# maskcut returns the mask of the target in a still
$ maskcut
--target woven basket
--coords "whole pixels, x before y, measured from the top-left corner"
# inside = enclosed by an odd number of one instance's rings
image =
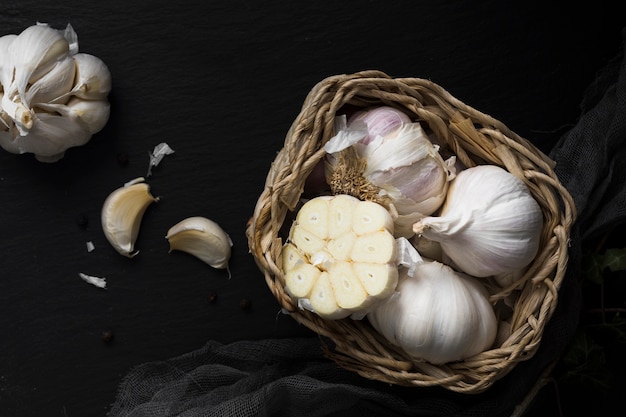
[[[553,171],[554,163],[533,145],[510,130],[501,122],[461,102],[435,83],[420,78],[393,78],[379,71],[365,71],[353,74],[332,76],[321,81],[310,91],[299,114],[288,131],[283,147],[271,165],[266,182],[246,231],[250,250],[270,289],[282,307],[297,321],[317,333],[327,356],[341,366],[367,378],[397,385],[418,387],[439,386],[456,392],[479,393],[510,372],[518,362],[530,359],[535,353],[541,341],[544,328],[556,308],[559,289],[567,268],[569,232],[576,215],[573,200]],[[493,348],[462,361],[439,365],[416,361],[399,349],[388,343],[366,320],[326,320],[306,310],[299,309],[284,289],[284,278],[281,269],[281,250],[285,240],[285,231],[300,203],[306,179],[325,154],[323,146],[334,134],[334,117],[349,108],[356,109],[376,105],[388,105],[402,110],[431,131],[441,142],[442,150],[455,155],[467,167],[483,164],[499,165],[525,181],[544,213],[544,226],[539,251],[525,275],[509,287],[492,294],[492,302],[513,297],[511,331],[505,339],[500,338]]]

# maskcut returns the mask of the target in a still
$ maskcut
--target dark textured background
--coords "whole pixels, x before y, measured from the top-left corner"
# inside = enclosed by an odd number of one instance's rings
[[[18,33],[39,20],[60,29],[70,22],[78,34],[80,50],[101,57],[113,75],[110,123],[85,146],[69,150],[63,160],[54,164],[39,163],[30,155],[17,156],[0,150],[0,417],[60,416],[77,417],[104,416],[113,400],[120,380],[135,364],[172,357],[199,348],[209,339],[224,342],[311,334],[281,313],[248,251],[244,231],[271,162],[311,86],[329,75],[379,68],[392,76],[427,78],[447,88],[455,97],[499,119],[547,152],[562,133],[576,123],[583,91],[603,66],[620,50],[623,21],[615,6],[547,7],[534,2],[400,1],[287,2],[283,1],[106,1],[3,1],[0,8],[0,34]],[[99,221],[101,204],[109,193],[127,181],[147,173],[149,151],[159,142],[167,142],[176,152],[163,160],[147,181],[162,201],[148,207],[137,243],[140,254],[132,260],[117,254],[105,239]],[[232,278],[183,253],[169,253],[165,233],[176,222],[194,214],[215,219],[233,238]],[[108,290],[101,290],[80,280],[78,272],[107,277]],[[110,331],[115,335],[111,343],[101,341],[101,332]],[[251,300],[251,310],[240,309],[241,299]],[[81,215],[89,221],[85,230],[76,223]],[[85,242],[93,241],[97,249],[88,254]],[[128,165],[119,164],[118,154],[128,156]],[[208,303],[209,293],[218,294],[215,303]]]

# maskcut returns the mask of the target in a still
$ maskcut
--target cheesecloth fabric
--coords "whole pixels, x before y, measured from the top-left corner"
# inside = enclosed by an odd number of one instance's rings
[[[168,360],[138,365],[124,378],[107,417],[287,416],[291,417],[342,416],[510,416],[522,410],[542,374],[562,353],[576,330],[581,304],[581,294],[576,282],[580,269],[581,249],[585,242],[626,221],[626,165],[620,161],[626,158],[626,68],[622,52],[599,75],[589,88],[581,104],[581,114],[576,126],[562,136],[550,152],[550,157],[557,162],[556,173],[574,198],[578,212],[578,219],[572,230],[569,270],[560,290],[559,304],[545,330],[540,349],[531,360],[518,364],[513,371],[485,392],[477,395],[458,394],[438,388],[402,388],[364,379],[339,367],[323,357],[318,337],[235,342],[226,345],[211,341],[199,350]]]

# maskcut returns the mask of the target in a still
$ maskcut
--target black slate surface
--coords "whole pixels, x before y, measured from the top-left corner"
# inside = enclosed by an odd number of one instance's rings
[[[281,313],[247,249],[244,231],[270,164],[311,86],[327,76],[377,68],[393,76],[428,78],[446,88],[459,99],[499,119],[546,151],[576,121],[583,92],[595,75],[619,49],[624,21],[614,7],[601,5],[560,8],[531,3],[507,4],[503,2],[346,1],[289,2],[271,1],[83,2],[78,1],[46,2],[27,0],[3,3],[0,13],[0,34],[17,33],[40,20],[60,29],[70,22],[79,36],[80,50],[101,57],[113,75],[110,123],[85,146],[69,150],[63,160],[53,164],[39,163],[30,155],[0,153],[0,417],[58,416],[103,416],[113,401],[120,380],[135,364],[169,358],[201,347],[208,339],[223,342],[313,334]],[[162,161],[147,180],[161,200],[145,213],[137,244],[140,254],[131,260],[120,256],[105,240],[100,224],[100,208],[107,195],[126,181],[147,174],[149,150],[165,141],[176,151]],[[184,253],[170,253],[164,236],[169,226],[191,215],[203,215],[216,221],[233,237],[232,278]],[[80,280],[78,272],[107,277],[107,290],[101,290]],[[109,343],[101,339],[103,331],[114,335]],[[97,249],[87,253],[86,241],[92,241]],[[250,309],[240,308],[244,298],[252,303]],[[128,164],[119,163],[120,154],[128,158]],[[210,304],[210,293],[218,297]]]

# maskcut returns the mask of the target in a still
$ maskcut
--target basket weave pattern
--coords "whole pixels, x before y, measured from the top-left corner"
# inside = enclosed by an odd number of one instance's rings
[[[511,131],[501,122],[461,102],[435,83],[420,78],[393,78],[379,71],[366,71],[353,74],[332,76],[321,81],[311,90],[286,136],[284,145],[271,165],[266,182],[246,231],[250,250],[270,289],[281,306],[297,321],[333,343],[324,346],[327,356],[341,366],[367,378],[404,386],[440,386],[456,392],[480,393],[506,374],[519,362],[530,359],[538,348],[545,325],[552,315],[557,304],[558,292],[567,267],[569,233],[576,216],[573,200],[553,171],[554,163],[528,141]],[[415,360],[385,340],[366,320],[325,320],[313,313],[300,309],[284,290],[284,278],[281,269],[281,250],[285,240],[285,228],[290,226],[289,216],[297,210],[306,179],[325,154],[323,146],[334,134],[334,118],[347,106],[361,108],[386,104],[402,110],[431,131],[441,142],[442,149],[454,155],[467,167],[483,164],[491,164],[501,166],[524,181],[539,204],[544,214],[544,223],[539,252],[522,278],[510,286],[492,294],[492,301],[515,295],[510,335],[491,349],[462,361],[437,366]]]

